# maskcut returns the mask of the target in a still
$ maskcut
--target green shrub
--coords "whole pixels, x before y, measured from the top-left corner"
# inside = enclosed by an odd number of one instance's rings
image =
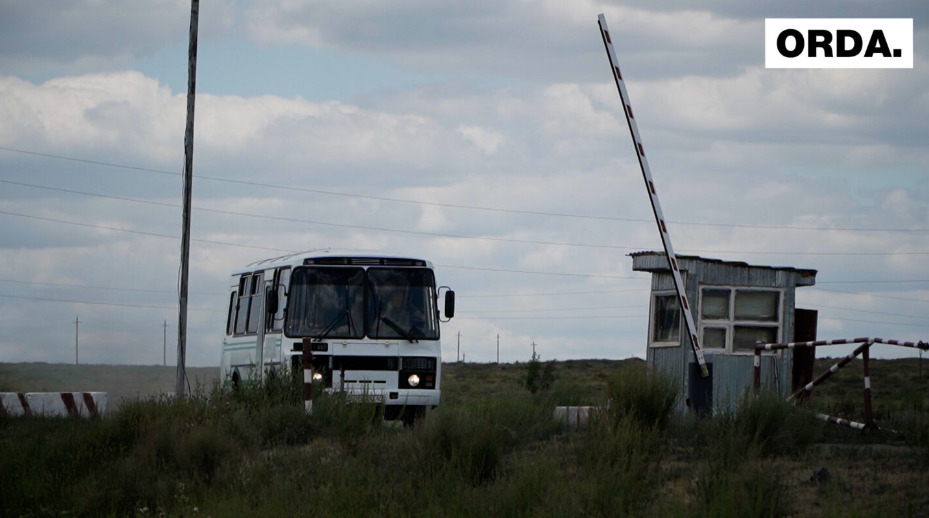
[[[926,503],[919,499],[919,453],[929,463],[929,422],[915,395],[905,396],[899,408],[888,405],[885,423],[898,426],[914,449],[892,448],[863,458],[852,450],[822,454],[804,449],[825,430],[835,430],[840,442],[890,440],[891,434],[867,434],[823,423],[775,398],[746,399],[737,409],[701,418],[667,418],[676,406],[674,384],[646,375],[643,361],[610,377],[605,369],[592,371],[589,363],[561,364],[552,392],[532,394],[523,388],[525,366],[458,364],[460,392],[453,393],[454,382],[444,386],[443,405],[412,427],[384,426],[380,404],[347,404],[340,395],[317,392],[313,416],[304,415],[300,383],[272,376],[259,383],[177,399],[158,398],[125,403],[120,409],[99,420],[0,418],[0,516],[294,516],[478,516],[783,516],[805,509],[806,498],[818,498],[826,510],[851,502],[855,514],[925,514]],[[556,399],[575,397],[574,388],[593,404],[612,398],[610,410],[592,419],[587,430],[566,433],[551,416]],[[807,487],[810,470],[828,465],[833,482]],[[861,462],[880,473],[879,487],[854,475]],[[777,456],[797,453],[806,455],[784,460]]]
[[[423,471],[436,473],[447,469],[451,469],[463,476],[472,484],[482,484],[494,480],[506,444],[507,438],[502,428],[489,420],[486,412],[469,412],[463,409],[454,409],[440,408],[425,421],[419,431],[423,441],[427,457],[423,459],[426,464]]]
[[[693,488],[694,503],[690,510],[693,517],[731,518],[763,518],[785,516],[789,514],[788,488],[774,472],[761,468],[740,467],[730,470],[717,470],[708,464],[699,473]]]
[[[531,358],[527,365],[527,371],[525,383],[525,387],[533,394],[541,392],[546,392],[550,390],[555,381],[554,366],[554,362],[550,361],[546,362],[543,367],[537,354],[534,352]]]
[[[818,420],[814,416],[773,394],[764,394],[756,397],[748,396],[743,399],[736,412],[733,433],[741,433],[747,442],[754,444],[762,455],[792,454],[801,451],[821,437],[821,433],[824,423]]]
[[[676,382],[656,373],[646,373],[643,369],[631,368],[626,368],[610,379],[608,384],[609,406],[609,414],[615,423],[627,416],[644,425],[648,426],[657,425],[663,428],[667,425],[670,414],[674,407],[678,397]]]
[[[580,467],[584,475],[581,489],[585,506],[589,514],[600,516],[624,516],[644,508],[654,495],[660,479],[661,445],[658,423],[645,424],[638,415],[630,414],[619,416],[602,416],[593,418],[588,429],[580,438],[578,455]]]

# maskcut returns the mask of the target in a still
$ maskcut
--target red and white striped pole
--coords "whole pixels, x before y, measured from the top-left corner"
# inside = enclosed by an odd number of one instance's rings
[[[760,341],[756,341],[756,343],[753,360],[753,390],[756,397],[760,394],[761,382],[761,348],[764,344]]]
[[[601,33],[624,109],[638,159],[668,262],[670,267],[682,312],[684,316],[696,360],[700,366],[701,372],[704,378],[709,375],[704,356],[704,352],[699,340],[697,330],[687,298],[685,288],[668,231],[666,222],[663,215],[642,142],[632,110],[625,84],[623,80],[604,15],[600,14],[598,18]]]
[[[108,394],[104,392],[66,392],[54,393],[48,392],[42,393],[0,392],[0,416],[59,416],[82,417],[98,417],[104,415],[108,402]]]
[[[840,369],[857,357],[873,343],[868,338],[866,341],[860,345],[850,353],[833,365],[824,373],[797,391],[786,400],[791,401],[799,397],[805,393],[811,393],[814,388],[836,373]]]
[[[866,429],[868,425],[867,424],[849,420],[824,414],[818,413],[816,417],[824,421],[844,426],[855,429],[862,430]]]
[[[304,338],[302,345],[302,358],[304,385],[304,391],[303,389],[305,411],[307,415],[312,415],[313,411],[313,394],[312,385],[313,381],[312,360],[312,344],[310,338]]]
[[[871,343],[870,341],[867,347],[862,351],[863,371],[864,393],[865,423],[869,428],[874,426],[873,418],[872,399],[870,371],[869,362],[870,356],[869,354]]]

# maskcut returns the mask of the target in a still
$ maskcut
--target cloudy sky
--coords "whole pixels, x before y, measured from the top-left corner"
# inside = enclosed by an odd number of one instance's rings
[[[254,260],[319,247],[383,250],[428,258],[437,265],[437,277],[458,293],[458,316],[443,328],[445,360],[454,361],[458,344],[467,361],[494,361],[499,336],[501,361],[527,361],[534,343],[542,359],[643,357],[646,351],[649,275],[632,271],[629,253],[661,247],[597,24],[599,12],[607,17],[677,253],[819,271],[816,286],[798,291],[799,305],[820,310],[819,338],[871,336],[909,340],[929,339],[929,5],[921,0],[876,2],[837,0],[815,2],[526,0],[451,2],[428,0],[217,0],[201,3],[196,105],[188,366],[219,365],[230,271]],[[76,318],[81,363],[158,364],[175,362],[190,2],[183,0],[112,0],[36,1],[0,0],[0,362],[74,362]],[[901,17],[914,19],[914,68],[898,70],[793,70],[764,68],[765,17]]]

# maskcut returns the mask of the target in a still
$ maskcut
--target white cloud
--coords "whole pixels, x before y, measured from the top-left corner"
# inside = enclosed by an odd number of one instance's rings
[[[463,125],[458,127],[458,133],[465,139],[473,144],[485,154],[490,155],[494,154],[501,146],[505,145],[506,139],[505,135],[501,132],[491,129],[473,125]]]
[[[394,89],[371,88],[355,100],[200,92],[197,97],[194,208],[191,262],[193,305],[206,310],[192,318],[190,356],[193,364],[216,364],[231,270],[280,252],[324,247],[386,250],[433,259],[442,283],[457,289],[462,314],[445,329],[447,339],[461,331],[469,360],[492,361],[499,332],[505,361],[526,360],[534,339],[545,357],[627,357],[644,353],[645,310],[587,311],[582,318],[506,319],[466,312],[647,304],[647,286],[649,277],[631,270],[630,251],[661,248],[636,159],[595,25],[601,10],[622,40],[621,59],[656,184],[679,252],[764,264],[817,268],[824,287],[900,295],[916,300],[876,299],[890,314],[918,313],[926,290],[890,284],[828,284],[837,281],[925,278],[925,232],[864,232],[861,228],[927,229],[929,188],[924,175],[929,107],[925,66],[908,71],[767,71],[753,54],[760,17],[733,3],[718,2],[704,8],[582,2],[480,2],[453,6],[410,0],[402,2],[280,3],[201,7],[206,37],[255,38],[268,45],[305,45],[347,52],[443,74],[440,80],[415,80]],[[0,210],[41,217],[47,220],[0,214],[0,277],[34,284],[0,283],[0,295],[100,302],[111,306],[0,298],[0,324],[43,328],[32,338],[8,334],[0,344],[5,358],[67,361],[74,317],[87,319],[87,336],[100,341],[87,354],[96,361],[160,363],[163,321],[174,326],[180,226],[180,174],[186,99],[159,76],[124,70],[133,57],[187,40],[183,3],[157,4],[166,10],[154,16],[141,6],[124,11],[126,31],[103,41],[76,37],[109,24],[70,27],[55,43],[75,47],[66,51],[40,45],[41,31],[29,34],[15,51],[0,45],[0,64],[45,59],[59,67],[80,67],[99,59],[93,73],[59,74],[41,82],[13,67],[0,81]],[[876,324],[866,330],[849,311],[830,310],[821,332],[918,336],[925,328]],[[803,302],[842,307],[842,295],[817,291]],[[81,9],[54,14],[58,24],[68,16],[90,17]],[[148,13],[152,19],[145,31],[131,32]],[[866,298],[854,297],[863,310],[879,307]],[[533,295],[479,299],[467,295]],[[319,73],[341,78],[336,65]],[[19,9],[12,18],[26,21],[29,10]],[[63,160],[9,149],[75,158]],[[105,230],[106,225],[148,234]],[[827,227],[835,230],[803,230],[790,227]]]

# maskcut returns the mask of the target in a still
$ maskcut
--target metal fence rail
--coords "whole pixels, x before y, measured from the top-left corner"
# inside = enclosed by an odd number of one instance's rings
[[[873,417],[870,372],[870,348],[875,344],[884,344],[918,349],[924,351],[929,351],[929,343],[921,341],[917,342],[911,342],[888,339],[861,337],[862,338],[827,340],[821,340],[806,342],[765,344],[757,341],[754,352],[754,370],[753,387],[756,395],[760,393],[761,387],[761,357],[763,352],[788,349],[840,345],[861,344],[850,353],[831,366],[828,370],[804,386],[788,397],[786,401],[798,401],[811,394],[813,389],[822,383],[855,358],[861,355],[863,362],[863,380],[864,414],[865,422],[861,423],[823,414],[816,414],[820,419],[857,429],[876,428]]]

